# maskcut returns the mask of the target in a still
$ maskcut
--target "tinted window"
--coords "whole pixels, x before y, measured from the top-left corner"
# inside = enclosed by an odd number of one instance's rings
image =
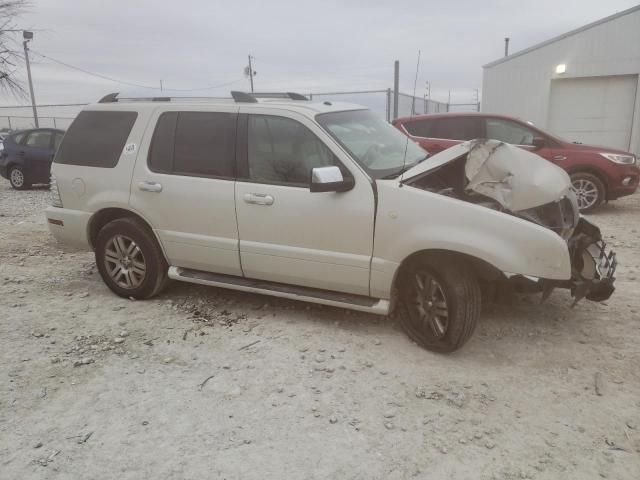
[[[414,136],[423,137],[427,138],[432,136],[431,132],[434,121],[432,120],[420,120],[416,121],[411,121],[403,124],[404,127],[410,135]]]
[[[458,140],[469,140],[477,138],[481,136],[478,119],[471,117],[453,117],[449,118],[445,118],[435,119],[429,135],[430,138],[434,138]]]
[[[535,135],[534,131],[522,125],[512,121],[501,119],[487,119],[486,124],[487,138],[493,139],[516,145],[532,145],[533,139]]]
[[[107,168],[112,168],[116,166],[137,116],[137,112],[109,111],[83,111],[76,118],[65,135],[55,158],[55,163]]]
[[[155,129],[150,149],[149,158],[149,167],[154,171],[164,173],[171,173],[173,168],[173,162],[175,135],[176,124],[178,116],[178,112],[168,112],[162,114],[159,118]]]
[[[19,133],[12,136],[13,140],[16,144],[20,144],[22,141],[26,133],[22,132],[24,133]]]
[[[195,112],[167,112],[160,115],[154,134],[149,156],[149,165],[152,170],[160,172],[186,175],[231,178],[235,177],[235,114],[231,113]]]
[[[51,136],[51,132],[47,131],[35,131],[30,133],[29,133],[26,139],[25,145],[31,147],[37,148],[48,149],[50,145]]]
[[[255,182],[301,185],[308,185],[312,168],[335,165],[339,165],[337,160],[329,148],[308,129],[297,121],[281,117],[252,115],[248,122],[248,156],[249,178]]]
[[[60,133],[56,133],[54,139],[54,151],[57,151],[63,138],[64,134]]]

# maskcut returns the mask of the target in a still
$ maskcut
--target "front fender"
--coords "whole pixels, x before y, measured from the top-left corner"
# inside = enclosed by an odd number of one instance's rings
[[[372,291],[389,288],[396,269],[406,257],[418,251],[435,249],[459,252],[485,261],[503,272],[557,280],[567,280],[571,278],[570,256],[566,242],[557,234],[546,228],[508,214],[406,185],[400,187],[397,181],[378,181],[378,209],[376,217],[375,242],[372,265]]]

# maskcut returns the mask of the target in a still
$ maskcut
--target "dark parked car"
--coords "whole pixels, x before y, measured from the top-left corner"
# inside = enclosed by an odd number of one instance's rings
[[[490,138],[516,145],[533,152],[561,167],[569,173],[577,195],[580,211],[584,213],[594,209],[604,201],[612,200],[634,193],[638,186],[640,173],[635,156],[631,153],[613,148],[592,146],[566,141],[521,120],[507,116],[477,113],[448,113],[399,118],[393,121],[394,125],[433,155],[462,141],[478,138]]]
[[[0,175],[9,180],[13,188],[20,190],[27,188],[36,183],[48,184],[50,180],[50,171],[52,160],[65,132],[61,130],[44,128],[14,132],[7,136],[3,142],[4,147],[0,154]]]

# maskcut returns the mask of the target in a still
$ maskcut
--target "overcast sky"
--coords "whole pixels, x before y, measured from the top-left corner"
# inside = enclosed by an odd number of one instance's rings
[[[171,1],[123,0],[32,0],[32,6],[16,23],[17,28],[34,29],[32,69],[38,103],[91,102],[110,92],[135,90],[131,87],[87,75],[38,56],[37,52],[86,70],[140,85],[158,87],[161,78],[166,89],[203,89],[217,85],[223,86],[192,92],[198,96],[227,95],[230,89],[249,90],[249,84],[243,73],[249,52],[255,57],[256,90],[299,91],[303,92],[360,89],[384,89],[392,86],[393,60],[401,62],[401,91],[412,92],[418,50],[422,51],[417,94],[423,94],[426,79],[432,82],[432,97],[445,100],[450,88],[458,100],[471,100],[474,88],[481,88],[482,65],[502,56],[504,37],[509,35],[513,52],[635,5],[638,0],[520,0],[448,1],[408,0],[236,1],[194,0]],[[0,98],[2,104],[28,103],[27,99],[16,99],[5,96]],[[158,93],[148,89],[136,89],[146,93]]]

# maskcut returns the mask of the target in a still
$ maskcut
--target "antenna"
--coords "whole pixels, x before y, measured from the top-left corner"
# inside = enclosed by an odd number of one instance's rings
[[[412,101],[412,107],[411,111],[410,118],[412,118],[415,112],[414,105],[415,107],[415,97],[417,85],[417,81],[420,63],[421,50],[418,50],[416,70],[414,81],[414,85]],[[404,152],[402,174],[401,172],[399,187],[402,187],[402,183],[404,174],[404,171],[406,167],[406,158],[409,140],[409,136],[406,136],[406,139]]]

